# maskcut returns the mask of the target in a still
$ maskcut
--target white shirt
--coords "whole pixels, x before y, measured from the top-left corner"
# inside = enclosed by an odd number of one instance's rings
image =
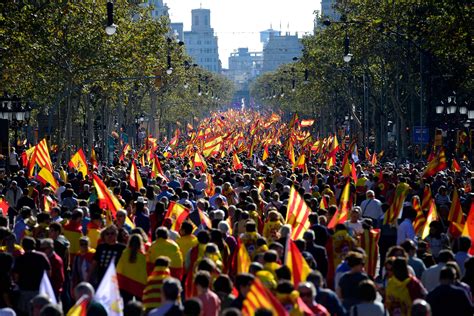
[[[362,216],[365,217],[369,217],[373,219],[377,219],[381,217],[383,215],[383,211],[381,206],[382,204],[380,200],[376,199],[365,199],[361,204]]]
[[[436,288],[440,284],[439,277],[441,269],[447,264],[443,263],[439,263],[431,267],[424,271],[421,277],[421,281],[424,286],[428,292],[430,292]]]
[[[415,241],[415,238],[416,234],[414,230],[412,222],[407,217],[399,226],[397,230],[397,245],[399,245],[405,241],[406,239],[410,239],[414,241]]]

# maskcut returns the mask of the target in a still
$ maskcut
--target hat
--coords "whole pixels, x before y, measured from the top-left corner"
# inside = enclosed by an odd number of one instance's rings
[[[139,196],[135,202],[136,203],[140,203],[147,204],[147,199],[144,197],[143,196]]]

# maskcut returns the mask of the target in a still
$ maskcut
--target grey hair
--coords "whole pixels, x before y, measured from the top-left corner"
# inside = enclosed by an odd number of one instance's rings
[[[316,297],[317,293],[317,291],[313,283],[309,282],[300,282],[298,286],[298,292],[301,289],[309,289],[311,290],[312,298],[313,300]]]

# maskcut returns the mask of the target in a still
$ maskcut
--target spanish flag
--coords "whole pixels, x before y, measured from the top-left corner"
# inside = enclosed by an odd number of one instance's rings
[[[310,119],[303,119],[300,124],[301,127],[309,127],[313,125],[315,121],[316,120]]]
[[[168,181],[167,177],[164,174],[162,169],[161,164],[157,156],[155,155],[154,155],[152,160],[152,164],[151,177],[154,178],[158,177],[159,176],[163,178],[167,181]]]
[[[67,316],[86,316],[87,314],[87,310],[89,297],[87,295],[83,295],[69,311],[68,310]]]
[[[303,152],[293,166],[293,170],[297,168],[301,170],[306,173],[307,173],[305,161],[305,155]]]
[[[461,168],[459,164],[455,158],[453,158],[452,163],[451,170],[455,172],[461,172]]]
[[[447,168],[447,162],[445,152],[442,148],[434,159],[430,161],[425,170],[424,169],[423,177],[430,177],[443,170]]]
[[[93,174],[93,183],[95,188],[96,188],[98,199],[100,203],[101,208],[109,210],[112,214],[114,218],[118,210],[122,208],[120,203],[116,197],[111,193],[107,187],[99,177],[95,174]]]
[[[291,279],[292,283],[296,285],[301,282],[306,281],[307,276],[310,274],[311,270],[305,259],[296,245],[293,240],[287,239],[288,244],[286,248],[285,259],[285,265],[290,269],[291,273]]]
[[[48,182],[55,193],[57,189],[58,189],[59,185],[57,181],[52,174],[52,172],[46,168],[44,166],[37,175],[36,178],[44,185],[48,184]]]
[[[199,167],[203,172],[206,171],[207,167],[207,164],[202,156],[197,152],[196,151],[194,158],[194,162],[193,167],[195,168]]]
[[[288,313],[277,298],[273,295],[271,291],[264,286],[257,277],[253,282],[247,295],[243,303],[242,314],[245,316],[253,316],[258,309],[267,309],[271,311],[274,316],[287,316]]]
[[[215,194],[215,185],[213,181],[212,176],[208,173],[206,173],[207,187],[205,190],[205,195],[209,197]]]
[[[133,189],[138,192],[143,186],[143,183],[140,174],[136,165],[135,161],[132,161],[130,172],[129,180],[130,186]]]
[[[471,238],[471,240],[474,240],[474,204],[472,200],[471,199],[471,204],[469,213],[465,223],[462,235],[467,236]],[[472,243],[469,253],[474,256],[474,243]]]
[[[116,270],[117,274],[117,278],[119,285],[120,290],[122,290],[134,296],[139,299],[141,299],[144,290],[147,282],[146,259],[146,255],[138,251],[135,261],[131,262],[130,259],[130,249],[128,248],[123,251],[123,252],[117,265]]]
[[[173,221],[171,229],[175,231],[179,231],[183,222],[185,221],[188,216],[190,212],[190,210],[182,205],[177,203],[173,201],[171,201],[168,208],[167,213],[166,212],[164,219],[171,218]]]
[[[243,166],[237,154],[235,153],[234,153],[232,158],[233,164],[233,169],[234,171],[243,169]]]
[[[49,195],[44,195],[43,198],[43,202],[44,206],[43,208],[44,212],[49,213],[53,207],[57,206],[56,200],[55,202]]]
[[[10,207],[7,201],[2,197],[0,197],[0,209],[2,210],[3,214],[3,216],[7,216],[9,207]]]
[[[86,158],[82,148],[80,148],[71,158],[68,164],[68,166],[72,169],[76,169],[80,172],[82,173],[83,177],[85,177],[86,176],[88,172]]]

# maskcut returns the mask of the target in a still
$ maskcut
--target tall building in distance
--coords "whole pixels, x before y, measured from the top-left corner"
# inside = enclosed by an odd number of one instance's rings
[[[264,43],[263,52],[263,63],[262,72],[274,71],[280,66],[284,64],[291,63],[294,57],[300,57],[302,53],[303,46],[300,39],[298,38],[298,34],[292,35],[288,32],[281,36],[281,32],[276,33],[270,31],[268,41]]]
[[[321,16],[323,20],[328,19],[333,21],[337,21],[340,19],[340,15],[337,11],[336,8],[337,0],[321,0]]]
[[[169,17],[169,12],[168,14],[169,9],[166,4],[163,3],[163,0],[148,0],[142,3],[142,5],[146,7],[152,7],[151,14],[152,18],[157,19],[161,18],[163,16]]]
[[[201,8],[192,10],[192,24],[191,31],[184,31],[184,42],[188,53],[193,59],[195,63],[201,66],[201,67],[210,71],[219,73],[221,69],[218,51],[218,38],[214,35],[214,31],[211,27],[211,19],[210,10]]]

